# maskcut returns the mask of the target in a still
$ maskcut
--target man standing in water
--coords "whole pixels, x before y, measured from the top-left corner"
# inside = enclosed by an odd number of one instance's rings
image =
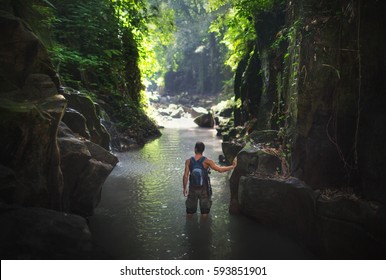
[[[186,204],[186,208],[187,216],[190,217],[197,211],[197,203],[199,202],[200,206],[200,210],[203,217],[207,217],[209,213],[212,203],[211,199],[211,195],[208,191],[208,169],[210,168],[221,173],[224,172],[229,171],[235,168],[237,163],[236,158],[231,166],[219,166],[215,164],[213,160],[210,159],[203,156],[203,153],[205,149],[205,145],[201,142],[197,142],[195,145],[195,155],[185,161],[185,168],[183,178],[183,193],[186,198],[187,196]],[[193,182],[196,180],[192,178],[193,173],[198,169],[198,177],[202,177],[201,183]],[[189,188],[187,188],[188,181],[189,179]]]

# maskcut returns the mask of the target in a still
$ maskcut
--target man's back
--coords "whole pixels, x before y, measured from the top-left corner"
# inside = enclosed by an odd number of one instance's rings
[[[204,162],[206,158],[202,156],[197,159],[195,157],[191,157],[189,163],[190,176],[189,177],[189,186],[192,187],[207,186],[208,184],[208,168],[205,168],[204,163]]]

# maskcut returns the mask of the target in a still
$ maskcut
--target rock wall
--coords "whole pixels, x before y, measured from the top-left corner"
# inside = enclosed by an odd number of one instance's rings
[[[0,190],[0,197],[8,203],[26,206],[38,206],[58,210],[62,210],[61,196],[63,191],[63,175],[60,166],[60,152],[56,139],[58,126],[66,104],[65,99],[60,94],[37,101],[25,103],[12,102],[7,106],[2,105],[0,109],[1,120],[0,123],[0,128],[3,132],[0,142],[0,164],[7,174],[12,174],[2,178],[3,183]]]
[[[314,1],[313,5],[297,5],[291,7],[293,13],[302,19],[302,25],[299,29],[299,48],[298,87],[297,96],[291,94],[296,103],[297,111],[296,126],[294,127],[293,172],[313,187],[348,186],[367,198],[386,203],[386,192],[385,177],[386,163],[384,159],[386,155],[385,145],[386,135],[383,128],[386,120],[386,112],[382,109],[386,104],[384,94],[386,87],[379,77],[386,74],[386,60],[384,55],[380,57],[374,54],[383,52],[378,48],[386,43],[381,26],[385,26],[384,17],[380,14],[386,7],[382,1],[330,1],[324,2]],[[372,43],[371,37],[378,34],[376,44]]]
[[[66,106],[66,99],[57,93],[57,79],[49,63],[47,53],[41,43],[21,20],[11,15],[7,14],[0,17],[2,43],[0,49],[1,73],[0,81],[1,115],[0,128],[3,132],[1,140],[0,155],[1,164],[12,176],[5,180],[3,188],[9,203],[16,203],[20,205],[45,207],[53,209],[62,210],[61,199],[61,194],[63,190],[63,183],[62,174],[59,166],[60,162],[60,153],[56,139],[57,129]],[[16,180],[8,180],[12,177]]]
[[[285,10],[274,10],[260,14],[255,27],[258,39],[250,54],[250,58],[242,60],[236,73],[235,88],[236,98],[241,98],[243,106],[239,109],[235,109],[235,125],[254,122],[247,132],[271,129],[277,130],[282,140],[282,146],[291,168],[291,174],[303,180],[313,188],[347,188],[368,199],[386,203],[386,160],[385,131],[386,113],[383,109],[386,105],[386,86],[382,78],[386,73],[386,60],[382,47],[386,42],[383,30],[385,20],[382,14],[386,7],[385,2],[375,1],[348,0],[338,1],[314,1],[287,1]],[[252,75],[255,79],[248,79]]]
[[[312,0],[308,1],[287,1],[285,9],[265,12],[259,15],[255,28],[258,38],[248,57],[240,62],[235,78],[235,97],[241,99],[242,107],[234,110],[235,126],[244,125],[246,133],[245,142],[255,147],[258,151],[251,151],[248,146],[238,153],[238,165],[231,177],[231,200],[230,211],[234,213],[240,212],[254,217],[260,221],[279,226],[295,236],[300,232],[306,243],[317,255],[326,258],[384,258],[386,250],[384,235],[385,226],[386,182],[386,124],[386,85],[382,77],[386,75],[386,57],[382,49],[386,44],[386,38],[383,29],[386,24],[383,13],[386,9],[386,2],[357,0],[327,1]],[[304,197],[291,188],[286,180],[290,175],[303,181],[306,188],[342,191],[342,197],[325,199],[316,191],[312,202],[301,201]],[[279,172],[270,171],[268,175],[260,173],[261,165],[276,163],[272,160],[264,163],[264,154],[267,149],[276,151],[276,156],[282,164]],[[263,130],[277,130],[277,146],[272,146],[272,139],[262,141],[251,136]],[[283,210],[283,204],[289,192],[298,205]],[[303,222],[305,215],[310,215],[308,229],[297,224],[296,218]],[[314,205],[316,209],[303,209],[308,213],[302,213],[297,209],[303,204]],[[289,218],[295,226],[284,221],[288,215],[295,215]],[[226,157],[231,155],[228,147],[224,152]],[[250,74],[255,77],[255,81],[249,81]],[[285,190],[285,195],[276,193]],[[274,178],[280,181],[273,183]],[[288,167],[288,173],[283,172]]]
[[[73,213],[89,217],[99,202],[102,184],[117,163],[117,158],[108,151],[109,137],[101,124],[91,100],[78,96],[72,100],[69,94],[64,96],[59,93],[59,84],[50,62],[46,49],[24,21],[8,13],[0,13],[0,128],[1,132],[0,145],[0,221],[2,227],[0,238],[1,258],[89,258],[93,251],[91,235],[87,233],[88,227],[85,218],[63,213]],[[84,132],[75,125],[71,118],[63,118],[68,110],[84,120]],[[75,131],[70,130],[63,120],[70,125]],[[38,225],[30,226],[35,221]],[[28,235],[29,241],[23,238]]]

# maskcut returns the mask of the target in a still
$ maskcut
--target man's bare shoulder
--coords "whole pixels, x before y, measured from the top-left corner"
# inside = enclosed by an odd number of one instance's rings
[[[214,161],[212,159],[208,158],[207,157],[204,161],[204,164],[211,167],[214,165]]]
[[[212,162],[213,162],[213,160],[207,157],[206,157],[204,161],[205,162],[209,162],[207,163]]]

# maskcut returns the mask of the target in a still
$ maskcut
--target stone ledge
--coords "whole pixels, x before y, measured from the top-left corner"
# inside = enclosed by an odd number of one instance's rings
[[[346,198],[341,198],[329,201],[322,198],[313,190],[303,182],[295,178],[284,179],[268,178],[260,178],[249,176],[241,176],[238,195],[238,201],[241,213],[256,219],[260,223],[274,226],[296,238],[312,251],[318,258],[337,259],[384,259],[386,255],[386,209],[384,205],[378,204],[375,208],[370,202],[359,200],[350,200]]]

